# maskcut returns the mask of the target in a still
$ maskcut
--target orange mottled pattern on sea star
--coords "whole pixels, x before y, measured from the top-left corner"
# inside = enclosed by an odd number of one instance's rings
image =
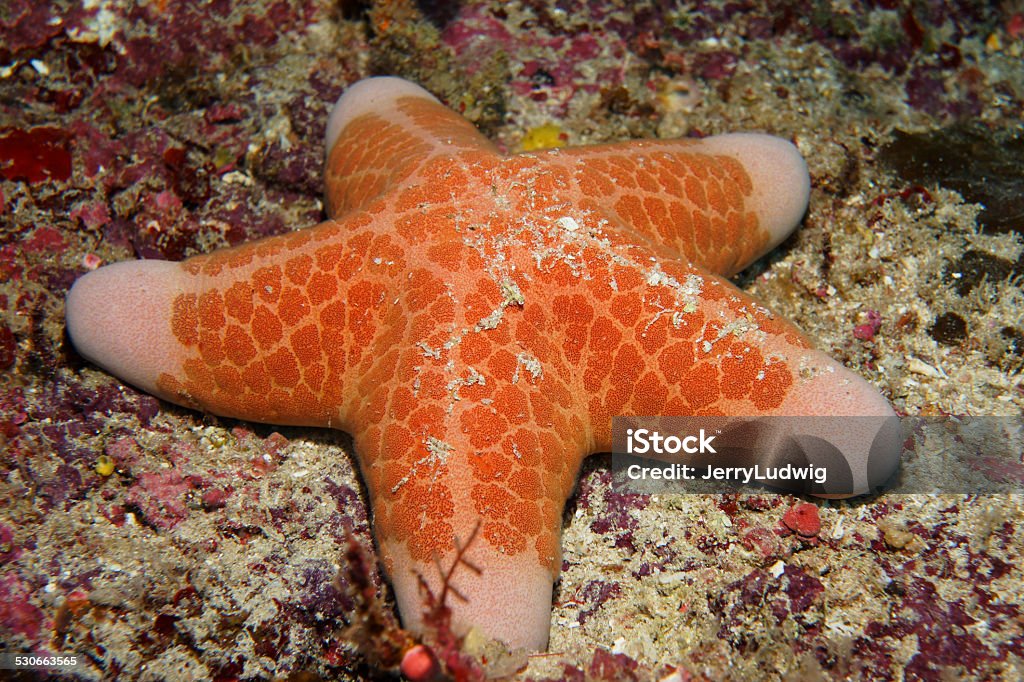
[[[532,553],[543,566],[558,573],[560,516],[583,456],[610,448],[611,417],[622,414],[709,414],[768,411],[780,404],[794,381],[794,370],[781,355],[764,352],[739,331],[776,336],[795,348],[807,347],[800,334],[710,272],[731,273],[762,250],[768,239],[746,202],[753,188],[744,168],[732,158],[695,153],[686,141],[604,146],[504,157],[456,114],[425,99],[400,99],[396,119],[366,113],[347,124],[328,164],[328,202],[336,222],[187,260],[195,288],[174,300],[172,332],[187,352],[180,374],[160,376],[161,390],[212,413],[279,424],[329,425],[352,432],[372,502],[378,539],[405,542],[412,559],[425,562],[452,549],[454,536],[467,531],[454,510],[470,507],[482,521],[481,538],[504,554]]]

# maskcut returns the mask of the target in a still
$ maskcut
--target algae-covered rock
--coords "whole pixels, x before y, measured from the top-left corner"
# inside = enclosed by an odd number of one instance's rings
[[[960,193],[966,201],[980,204],[984,207],[977,220],[986,232],[993,233],[1013,231],[1024,232],[1024,166],[1019,162],[1024,156],[1024,138],[1019,131],[991,131],[979,125],[957,123],[947,127],[922,133],[909,133],[896,129],[893,141],[882,149],[878,159],[893,169],[908,183],[927,185],[936,183]]]

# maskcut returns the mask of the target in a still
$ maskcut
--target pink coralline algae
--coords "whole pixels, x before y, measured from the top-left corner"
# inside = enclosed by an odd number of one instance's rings
[[[7,128],[0,131],[0,176],[7,180],[24,180],[34,184],[52,180],[66,181],[70,176],[72,167],[72,160],[67,133],[56,128],[48,127],[26,129]]]
[[[14,534],[11,528],[6,525],[0,525],[0,565],[16,560],[22,555],[22,549],[15,544],[14,538]]]
[[[868,310],[864,315],[866,322],[856,325],[853,332],[854,337],[863,341],[868,341],[873,339],[880,329],[882,324],[882,319],[880,314],[874,310]]]
[[[47,3],[34,0],[6,0],[0,12],[0,60],[6,63],[12,56],[22,51],[40,47],[50,39],[60,34],[63,29],[60,22],[53,21],[53,8]]]
[[[748,530],[743,534],[741,542],[746,549],[754,551],[758,554],[761,565],[767,565],[784,556],[785,552],[778,536],[770,528],[756,527]]]
[[[470,74],[485,64],[499,51],[512,51],[516,39],[508,29],[504,23],[486,14],[481,7],[470,6],[446,26],[442,34],[442,41],[465,59],[467,70]]]
[[[817,506],[809,503],[803,503],[793,507],[784,514],[782,522],[785,530],[795,534],[802,539],[809,540],[817,537],[821,529],[821,523]]]
[[[202,504],[204,509],[209,510],[219,509],[225,506],[233,490],[229,487],[225,489],[217,488],[211,488],[202,493]]]
[[[725,50],[720,50],[700,55],[695,61],[694,70],[704,79],[713,81],[728,78],[735,72],[739,60],[735,55]]]
[[[40,227],[35,230],[29,238],[21,242],[21,248],[28,253],[38,254],[50,252],[55,253],[60,251],[66,246],[66,242],[62,234],[58,230],[48,227]]]
[[[244,0],[215,0],[207,3],[135,3],[127,13],[123,25],[130,27],[149,26],[149,31],[128,30],[119,37],[118,70],[132,84],[138,86],[164,75],[168,70],[187,67],[198,59],[195,45],[207,45],[203,59],[206,63],[226,60],[241,43],[250,48],[272,46],[285,31],[304,25],[315,11],[314,3],[286,0],[262,5]]]
[[[16,359],[17,341],[11,329],[4,323],[0,323],[0,370],[5,370],[13,366]]]
[[[42,610],[30,601],[30,597],[35,591],[31,586],[26,584],[16,574],[9,574],[0,578],[0,625],[11,632],[25,636],[31,640],[37,637],[44,623],[45,618]]]
[[[536,682],[635,682],[642,679],[653,679],[650,675],[651,671],[641,668],[637,661],[624,654],[613,653],[603,648],[597,647],[594,651],[588,664],[583,668],[566,664],[562,666],[559,676],[540,679]],[[680,676],[680,680],[688,680],[689,676]],[[664,679],[676,679],[669,676]]]
[[[187,516],[185,496],[194,488],[193,482],[183,478],[179,472],[173,471],[139,474],[136,483],[127,494],[128,503],[143,514],[145,523],[166,530],[171,529]]]
[[[625,681],[641,679],[641,675],[638,671],[638,663],[626,655],[612,653],[601,648],[596,648],[587,673],[587,678],[594,680],[606,680]]]
[[[102,227],[110,222],[111,218],[109,209],[105,203],[97,202],[93,202],[80,205],[71,212],[70,217],[74,220],[78,220],[86,229],[93,230]]]
[[[131,437],[122,437],[110,440],[107,444],[104,449],[105,454],[113,460],[118,467],[129,468],[142,457],[142,452],[135,439]]]

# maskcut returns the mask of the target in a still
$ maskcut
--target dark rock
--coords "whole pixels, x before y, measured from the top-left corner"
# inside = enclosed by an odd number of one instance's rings
[[[967,326],[966,322],[959,314],[948,312],[937,317],[935,322],[929,330],[929,334],[937,341],[946,345],[955,346],[962,342],[967,334]]]
[[[1024,232],[1024,169],[1019,162],[1024,156],[1024,138],[1019,131],[991,131],[979,125],[955,124],[948,127],[923,133],[907,133],[896,129],[892,142],[883,147],[878,159],[897,172],[902,180],[910,184],[939,184],[960,193],[967,202],[983,204],[978,219],[985,232],[998,233],[1011,231]]]

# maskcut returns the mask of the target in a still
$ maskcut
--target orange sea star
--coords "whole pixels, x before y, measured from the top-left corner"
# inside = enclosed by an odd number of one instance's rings
[[[458,574],[455,586],[468,600],[452,604],[456,628],[475,626],[511,645],[542,649],[547,643],[553,582],[559,570],[561,514],[584,456],[610,448],[613,415],[766,414],[892,415],[887,403],[869,384],[810,346],[798,331],[724,280],[781,241],[800,220],[810,191],[805,164],[791,144],[765,135],[728,135],[701,140],[641,141],[504,156],[468,123],[417,86],[391,77],[356,83],[339,101],[328,124],[327,201],[330,220],[315,227],[174,263],[157,261],[118,263],[81,277],[67,298],[68,332],[82,355],[136,386],[169,401],[226,416],[278,424],[327,426],[350,431],[370,497],[376,539],[407,627],[422,628],[417,572],[437,588],[434,556],[445,562],[479,522],[481,533],[466,555],[483,572]]]

